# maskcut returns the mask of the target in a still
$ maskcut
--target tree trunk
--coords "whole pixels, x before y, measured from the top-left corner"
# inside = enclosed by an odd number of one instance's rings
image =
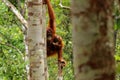
[[[114,51],[114,44],[113,37],[114,39],[113,32],[113,23],[112,12],[112,8],[113,0],[72,0],[72,17],[73,35],[73,57],[75,77],[75,80],[115,80],[115,68]]]
[[[46,55],[45,57],[46,51],[46,36],[45,38],[46,34],[45,19],[45,14],[44,9],[45,9],[43,5],[42,0],[28,0],[27,7],[28,5],[28,26],[27,39],[26,39],[28,47],[28,52],[29,64],[30,62],[29,67],[29,73],[28,80],[47,80],[46,75],[47,75],[46,73],[47,67],[45,67],[46,65]]]

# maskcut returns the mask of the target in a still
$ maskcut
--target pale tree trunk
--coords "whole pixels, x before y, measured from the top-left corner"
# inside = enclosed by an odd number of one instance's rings
[[[27,4],[28,8],[28,28],[27,37],[26,41],[28,46],[28,50],[29,64],[30,62],[29,67],[29,73],[28,80],[47,80],[46,75],[47,75],[46,73],[47,67],[45,67],[46,65],[45,66],[46,60],[45,62],[46,58],[46,55],[45,57],[46,51],[46,36],[45,38],[46,34],[45,19],[45,14],[44,9],[45,9],[43,5],[42,0],[28,0]]]
[[[113,1],[114,0],[72,0],[72,17],[73,35],[73,57],[75,77],[75,80],[115,80],[115,68],[114,53],[113,28],[112,8]]]

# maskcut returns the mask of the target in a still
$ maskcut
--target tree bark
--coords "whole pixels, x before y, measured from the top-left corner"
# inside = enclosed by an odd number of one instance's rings
[[[46,64],[46,55],[45,57],[46,51],[46,36],[45,38],[46,34],[45,20],[45,16],[44,9],[46,8],[43,9],[44,6],[43,5],[42,0],[28,0],[27,7],[28,5],[28,26],[29,26],[28,28],[27,37],[26,41],[28,46],[28,50],[29,64],[30,62],[29,67],[29,73],[28,80],[47,80],[46,75],[47,75],[46,72],[47,69]]]
[[[113,38],[114,38],[113,28],[113,24],[112,9],[113,0],[72,0],[72,17],[73,35],[73,60],[74,66],[75,80],[115,80],[115,68],[114,51],[114,42]]]

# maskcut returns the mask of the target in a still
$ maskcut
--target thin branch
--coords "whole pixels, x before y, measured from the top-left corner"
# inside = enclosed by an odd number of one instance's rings
[[[16,8],[12,3],[7,0],[2,0],[6,5],[6,6],[12,10],[13,12],[18,18],[24,26],[22,28],[23,31],[26,31],[28,26],[27,23],[27,22],[24,18]]]
[[[64,9],[66,9],[70,10],[70,7],[64,6],[62,4],[62,0],[60,0],[59,6]]]
[[[14,49],[23,56],[22,52],[17,48],[11,44],[7,43],[2,43],[0,42],[1,45],[5,45],[10,47]]]
[[[62,76],[63,72],[62,69],[63,71],[63,67],[61,61],[58,60],[58,73],[57,80],[63,80],[63,74]]]
[[[118,16],[113,17],[116,19],[114,20],[116,20],[120,19],[120,15]]]

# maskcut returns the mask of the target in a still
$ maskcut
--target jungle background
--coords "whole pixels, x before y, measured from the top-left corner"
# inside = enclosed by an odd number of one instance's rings
[[[24,58],[25,56],[25,52],[24,37],[24,33],[23,33],[21,28],[22,24],[21,23],[12,11],[0,0],[0,80],[27,80],[26,71],[25,67],[27,63],[26,64]],[[63,70],[63,74],[64,80],[74,80],[73,68],[72,63],[73,65],[72,58],[72,39],[71,41],[72,35],[71,17],[70,8],[70,0],[63,0],[61,3],[63,4],[60,4],[60,0],[51,0],[51,2],[53,6],[56,17],[57,33],[58,34],[61,36],[62,36],[64,43],[64,57],[67,62],[67,64],[65,68]],[[114,36],[115,50],[116,68],[116,80],[120,80],[120,29],[120,3],[116,0],[115,1],[113,9],[114,25]],[[57,57],[50,57],[52,58],[48,58],[48,63],[50,80],[55,80],[57,76]],[[23,4],[25,4],[25,0],[9,0],[21,13],[27,20],[26,6]],[[48,15],[46,15],[46,18],[48,22]]]

